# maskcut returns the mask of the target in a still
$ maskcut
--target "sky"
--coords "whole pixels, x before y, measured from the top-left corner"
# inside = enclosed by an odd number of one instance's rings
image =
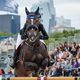
[[[72,26],[80,29],[80,0],[54,0],[54,4],[56,12],[56,16],[64,16],[66,18],[71,19],[71,22]]]
[[[71,19],[71,23],[72,27],[77,27],[75,28],[80,29],[80,0],[52,0],[54,1],[54,5],[55,9],[56,17],[58,17],[62,16],[67,19]],[[31,6],[39,1],[40,0],[16,0],[19,4],[20,5],[19,10],[19,14],[23,16],[24,16],[24,21],[25,19],[25,14],[26,16],[24,8],[26,6],[30,11]]]

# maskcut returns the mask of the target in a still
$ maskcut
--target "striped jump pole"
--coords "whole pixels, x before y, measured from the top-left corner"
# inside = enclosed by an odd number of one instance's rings
[[[11,77],[13,78],[8,78],[8,80],[80,80],[79,78],[73,77]]]

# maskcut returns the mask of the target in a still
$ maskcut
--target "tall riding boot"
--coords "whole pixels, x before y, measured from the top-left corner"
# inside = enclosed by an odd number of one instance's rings
[[[13,64],[10,66],[13,68],[15,68],[17,64],[18,56],[18,54],[15,49],[13,60]]]

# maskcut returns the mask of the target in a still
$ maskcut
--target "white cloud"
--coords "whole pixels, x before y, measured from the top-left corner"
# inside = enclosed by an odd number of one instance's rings
[[[75,14],[80,14],[80,7],[79,9],[80,5],[79,3],[77,4],[72,4],[68,3],[70,4],[65,4],[56,6],[56,14],[59,15],[72,16],[77,15]]]
[[[60,1],[62,2],[58,3],[60,2],[57,2],[58,0],[53,0],[55,1],[54,3],[56,11],[56,16],[64,16],[64,17],[72,20],[72,26],[75,26],[76,28],[80,28],[80,0],[64,0],[63,2],[63,0],[59,0]]]
[[[52,0],[56,3],[59,4],[70,3],[79,3],[80,1],[80,0]]]

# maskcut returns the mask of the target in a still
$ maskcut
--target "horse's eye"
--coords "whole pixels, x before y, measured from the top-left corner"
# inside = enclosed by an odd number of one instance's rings
[[[38,29],[37,27],[33,27],[33,28],[36,32]]]
[[[29,31],[32,29],[30,28],[26,29]]]
[[[37,31],[37,28],[35,28],[35,31]]]

